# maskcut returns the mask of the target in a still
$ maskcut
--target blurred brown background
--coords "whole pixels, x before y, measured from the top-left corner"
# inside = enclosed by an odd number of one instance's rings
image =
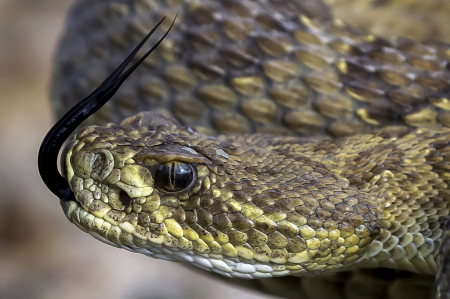
[[[37,155],[41,140],[54,121],[49,102],[49,90],[52,67],[52,59],[67,11],[74,1],[48,0],[0,0],[0,223],[0,298],[153,298],[157,299],[172,298],[269,298],[218,282],[206,276],[199,275],[177,264],[153,259],[108,246],[83,233],[66,219],[56,197],[51,194],[41,182],[37,169]]]
[[[49,0],[0,0],[0,232],[0,298],[217,298],[270,298],[234,287],[197,274],[177,264],[151,259],[144,256],[113,248],[99,242],[81,231],[65,219],[56,197],[47,190],[41,181],[37,169],[37,153],[41,140],[54,121],[49,103],[49,89],[51,74],[51,62],[59,34],[62,30],[65,15],[73,1]],[[402,1],[391,0],[404,10],[406,3],[417,3],[412,6],[420,16],[402,21],[394,16],[395,21],[406,28],[400,34],[416,33],[420,39],[432,36],[449,41],[448,31],[438,24],[448,25],[448,0],[414,0]],[[363,23],[387,13],[382,6],[372,10],[373,1],[358,1],[364,5],[356,6],[347,17]],[[429,15],[422,17],[420,3],[433,3],[437,25],[426,27]],[[339,14],[345,17],[348,2],[353,5],[354,0],[340,0],[345,6],[336,5]],[[389,34],[384,26],[372,27],[371,22],[367,27]],[[396,35],[400,29],[393,23],[386,23]],[[369,7],[369,17],[364,17],[361,13]],[[424,30],[411,29],[412,24]],[[441,23],[438,19],[444,17],[447,21]],[[411,16],[410,9],[406,8],[407,15]],[[336,4],[338,0],[327,0]]]

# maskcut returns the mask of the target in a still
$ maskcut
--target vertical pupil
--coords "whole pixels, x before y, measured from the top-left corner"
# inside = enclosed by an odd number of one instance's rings
[[[177,163],[173,163],[171,164],[170,179],[170,184],[175,190],[175,182],[176,184],[175,179],[176,176],[175,171],[175,164]]]
[[[168,192],[175,192],[183,190],[190,186],[194,179],[194,173],[192,168],[189,164],[185,163],[175,162],[169,162],[161,165],[157,169],[155,175],[155,182],[158,188]]]

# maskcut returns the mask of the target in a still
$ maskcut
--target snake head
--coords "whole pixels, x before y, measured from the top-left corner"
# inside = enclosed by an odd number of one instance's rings
[[[215,186],[223,184],[217,176],[225,172],[221,167],[224,157],[229,157],[224,146],[230,145],[213,137],[201,135],[188,128],[180,126],[178,122],[156,113],[145,112],[124,120],[120,126],[111,124],[104,127],[86,127],[66,145],[62,163],[64,172],[77,201],[62,202],[67,217],[83,230],[100,240],[111,245],[125,248],[159,258],[178,261],[200,259],[199,254],[221,255],[225,244],[236,252],[227,235],[211,227],[213,223],[213,215],[201,208],[202,205],[210,206],[214,199],[228,200],[228,204],[221,203],[215,205],[216,214],[226,212],[233,208],[236,212],[241,210],[237,202],[230,200],[231,192],[223,193]],[[215,264],[228,268],[223,262],[217,259]],[[221,240],[222,245],[215,241],[215,237]]]

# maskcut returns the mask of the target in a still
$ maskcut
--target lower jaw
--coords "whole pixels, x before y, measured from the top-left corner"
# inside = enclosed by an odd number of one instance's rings
[[[241,262],[235,258],[229,258],[215,254],[214,258],[207,254],[196,252],[192,250],[184,250],[179,248],[167,246],[138,238],[115,225],[84,210],[79,203],[72,201],[67,202],[61,201],[61,205],[67,218],[84,232],[88,233],[95,238],[102,242],[112,246],[143,254],[150,257],[160,259],[176,262],[183,262],[205,270],[213,272],[229,277],[249,279],[260,278],[268,278],[278,276],[282,276],[296,274],[281,265],[276,265],[276,269],[270,265],[254,263],[253,264]]]
[[[176,247],[164,245],[163,237],[156,239],[150,239],[145,240],[125,231],[118,226],[113,224],[86,211],[83,208],[78,202],[72,201],[67,202],[61,201],[61,205],[67,218],[82,230],[102,242],[112,246],[143,254],[153,258],[176,262],[183,262],[208,271],[217,273],[227,277],[231,277],[247,279],[276,277],[289,275],[298,276],[316,276],[334,272],[359,268],[370,268],[383,266],[366,255],[351,265],[342,267],[337,267],[332,270],[317,270],[313,271],[305,269],[312,264],[304,265],[284,265],[269,263],[266,264],[255,261],[243,262],[236,258],[229,257],[218,254],[206,254],[190,250],[181,249]]]

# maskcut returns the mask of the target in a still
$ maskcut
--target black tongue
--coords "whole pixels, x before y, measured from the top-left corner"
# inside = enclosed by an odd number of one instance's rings
[[[60,173],[57,166],[59,152],[65,141],[79,125],[83,121],[102,107],[116,92],[132,72],[151,54],[167,35],[175,22],[175,18],[170,27],[151,49],[146,52],[141,58],[126,70],[127,65],[130,63],[143,45],[163,21],[163,18],[115,70],[101,83],[99,87],[95,90],[86,98],[69,110],[48,132],[43,141],[39,150],[38,161],[38,166],[41,177],[48,188],[63,201],[73,200],[74,196],[66,179]]]

